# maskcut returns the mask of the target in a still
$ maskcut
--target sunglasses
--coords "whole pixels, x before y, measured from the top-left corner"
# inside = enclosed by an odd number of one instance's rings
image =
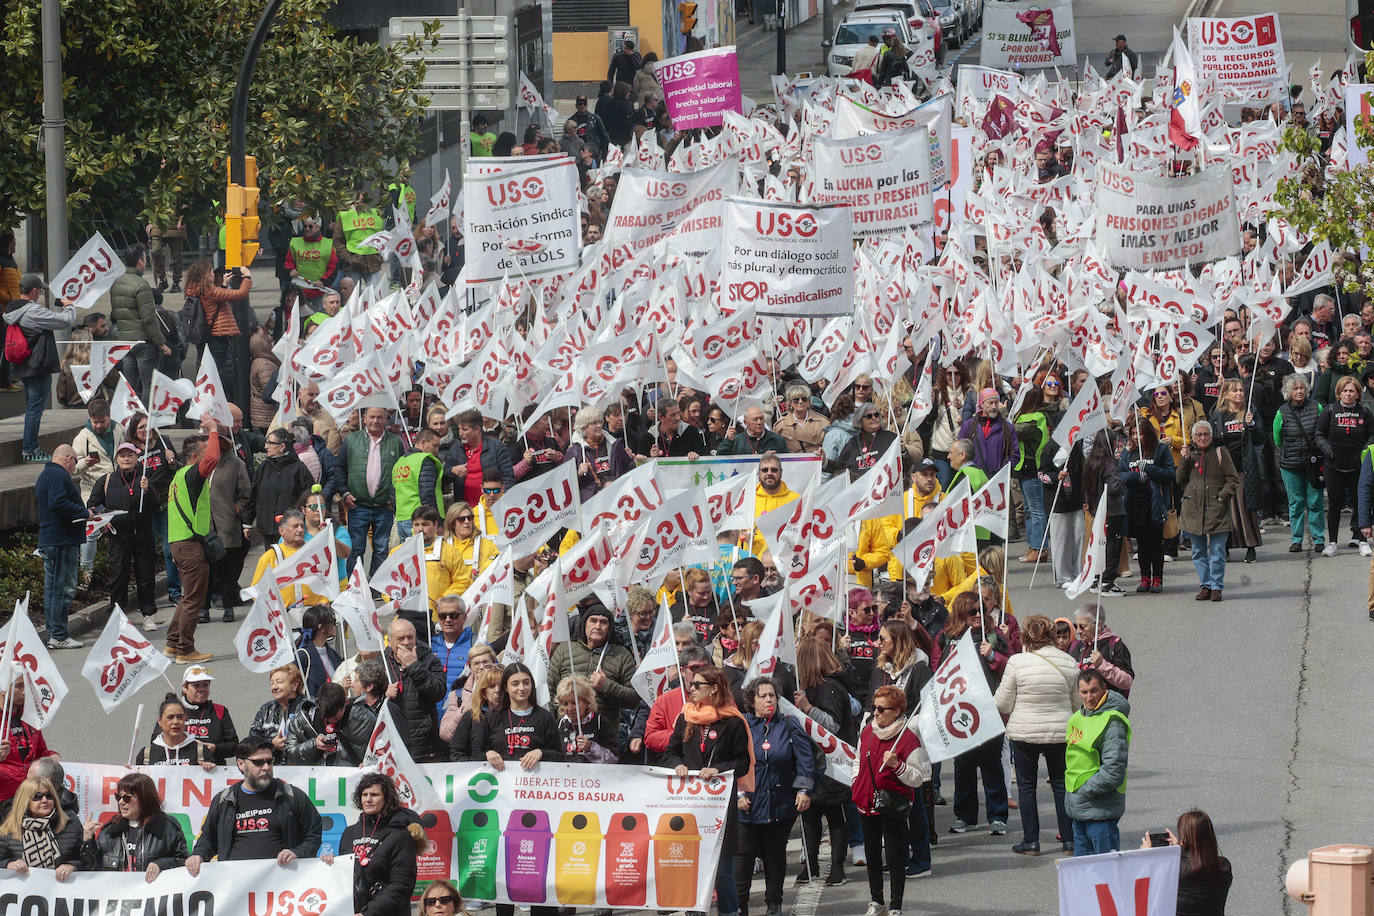
[[[891,706],[887,706],[879,705],[875,704],[874,708],[875,712],[880,712],[897,711],[897,707]]]
[[[794,397],[790,399],[793,403],[807,403],[810,399],[807,397]]]
[[[444,895],[446,896],[432,897],[425,898],[424,902],[425,908],[431,908],[443,904],[455,907],[459,904],[459,899],[451,895]]]
[[[456,517],[456,521],[461,522],[472,522],[474,517],[471,513],[466,515],[460,515]]]
[[[247,763],[258,768],[264,768],[273,766],[274,762],[273,758],[269,757],[270,758],[251,758],[246,760]]]
[[[1048,381],[1043,384],[1043,387],[1056,389],[1060,388],[1060,383],[1053,381]]]
[[[857,383],[853,386],[855,390],[871,390],[873,385],[869,384],[861,384]]]
[[[445,620],[458,619],[461,615],[455,612],[449,612],[445,613],[441,613],[437,614],[438,619]]]
[[[693,681],[690,686],[693,690],[706,689],[711,687],[712,685],[707,682],[699,682]]]
[[[32,797],[33,801],[53,800],[54,796],[50,793],[41,791],[35,793]]]
[[[117,793],[115,796],[117,802],[122,804],[134,801],[136,796],[130,793]]]
[[[481,492],[486,495],[500,495],[503,489],[499,487],[495,488],[487,488],[483,487]]]

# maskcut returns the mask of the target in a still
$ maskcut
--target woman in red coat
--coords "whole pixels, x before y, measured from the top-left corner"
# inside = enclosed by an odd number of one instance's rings
[[[852,786],[852,798],[859,811],[863,833],[871,901],[865,916],[878,916],[883,913],[900,916],[906,876],[907,852],[907,816],[918,789],[930,776],[930,763],[916,733],[906,727],[906,696],[899,687],[889,685],[877,688],[872,698],[873,716],[860,735],[857,770]],[[889,870],[891,910],[884,906],[882,884],[884,860]],[[906,801],[905,810],[878,810],[880,796],[886,803]]]

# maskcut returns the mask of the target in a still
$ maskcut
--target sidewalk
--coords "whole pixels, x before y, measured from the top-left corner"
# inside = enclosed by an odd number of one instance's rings
[[[746,19],[739,19],[737,26],[737,53],[739,61],[742,92],[759,104],[768,104],[773,102],[772,75],[776,74],[777,54],[777,33],[763,30],[761,15],[756,25],[750,25]],[[808,71],[817,77],[825,74],[825,57],[820,43],[831,36],[822,34],[823,16],[819,13],[811,19],[786,29],[786,62],[789,75]],[[838,24],[851,10],[851,2],[835,3],[833,10],[833,23]]]

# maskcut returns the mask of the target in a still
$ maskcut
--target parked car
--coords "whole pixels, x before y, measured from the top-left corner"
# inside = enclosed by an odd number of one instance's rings
[[[968,27],[963,8],[962,0],[931,0],[933,6],[939,17],[944,39],[948,46],[956,48],[962,45],[968,32]]]
[[[832,38],[822,42],[827,62],[827,73],[833,77],[845,76],[851,71],[855,53],[867,43],[870,35],[880,37],[885,29],[894,28],[904,43],[911,45],[911,33],[903,13],[891,9],[875,9],[862,12],[854,12],[838,25]]]
[[[899,11],[906,19],[910,31],[913,37],[924,31],[929,35],[936,50],[936,64],[944,64],[944,37],[939,15],[931,4],[931,0],[858,0],[854,8],[855,13],[889,9]]]

